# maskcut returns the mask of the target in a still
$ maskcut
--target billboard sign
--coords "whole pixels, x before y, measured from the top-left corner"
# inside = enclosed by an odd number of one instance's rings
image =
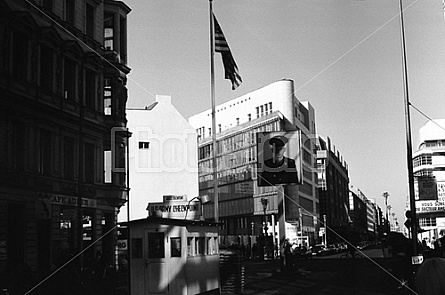
[[[301,131],[276,131],[274,132],[263,132],[257,134],[257,150],[258,154],[257,171],[258,186],[271,186],[285,184],[302,184],[302,178],[301,144]]]

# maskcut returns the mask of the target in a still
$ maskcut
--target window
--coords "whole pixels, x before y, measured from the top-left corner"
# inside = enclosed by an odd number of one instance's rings
[[[105,13],[104,16],[104,46],[106,50],[114,50],[114,15],[109,13]]]
[[[53,52],[50,48],[46,46],[42,46],[41,48],[40,59],[40,86],[44,89],[51,92],[53,91],[54,77],[54,57]]]
[[[195,255],[204,255],[205,253],[205,241],[204,237],[198,237],[196,238],[195,239]]]
[[[66,0],[65,17],[66,23],[67,21],[70,25],[74,25],[75,4],[74,2],[76,1],[72,0]]]
[[[64,65],[64,98],[70,101],[75,101],[75,91],[77,82],[76,77],[76,66],[74,61],[68,58],[65,58]]]
[[[192,237],[188,237],[187,240],[187,256],[193,256],[193,248],[194,238]]]
[[[52,135],[50,131],[41,128],[40,133],[39,158],[39,172],[42,174],[46,175],[50,175],[51,173],[52,159]]]
[[[143,258],[143,248],[142,239],[140,238],[132,238],[131,241],[131,257],[134,258]]]
[[[112,113],[112,79],[110,78],[105,78],[104,81],[104,114],[107,115],[111,115]]]
[[[151,258],[165,258],[164,237],[164,233],[148,233],[148,257]]]
[[[85,151],[84,160],[85,158],[84,165],[84,178],[85,182],[90,183],[94,183],[95,167],[95,153],[94,144],[89,143],[85,143]]]
[[[180,237],[170,238],[171,250],[171,257],[181,257],[181,239]]]
[[[25,151],[26,141],[25,130],[25,126],[24,124],[19,122],[15,122],[13,126],[12,139],[12,146],[11,153],[13,162],[12,164],[14,169],[18,169],[20,170],[24,169],[25,163]]]
[[[43,0],[43,1],[42,5],[44,9],[50,12],[53,12],[53,0]]]
[[[86,4],[86,33],[89,37],[94,38],[95,19],[95,8],[91,5],[87,3]]]
[[[120,17],[120,52],[121,62],[126,63],[127,59],[126,56],[127,48],[126,50],[127,43],[123,41],[126,40],[127,22],[126,18],[122,17]]]
[[[75,142],[74,138],[73,138],[66,136],[63,139],[63,165],[64,177],[67,179],[74,179],[75,175]]]
[[[91,70],[86,70],[85,77],[85,105],[89,108],[94,110],[95,109],[96,101],[96,91],[95,93],[96,85],[96,79],[95,72]]]
[[[250,113],[246,116],[248,116],[248,121],[251,121],[251,114]]]
[[[139,149],[149,149],[149,142],[139,142]]]
[[[13,48],[12,52],[13,56],[12,61],[13,59],[13,74],[17,79],[27,80],[28,72],[28,41],[24,34],[18,32],[14,32],[13,41]]]

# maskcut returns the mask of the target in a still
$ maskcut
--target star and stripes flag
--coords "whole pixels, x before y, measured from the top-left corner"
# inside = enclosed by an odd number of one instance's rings
[[[225,72],[225,79],[231,80],[232,86],[232,90],[235,90],[242,83],[242,79],[238,72],[238,68],[229,47],[221,28],[218,23],[215,15],[213,15],[214,27],[215,48],[215,52],[221,53],[223,63]]]

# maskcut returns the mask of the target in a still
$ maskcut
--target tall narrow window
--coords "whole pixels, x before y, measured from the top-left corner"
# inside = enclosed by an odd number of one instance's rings
[[[11,153],[12,157],[12,164],[14,168],[20,170],[24,169],[25,163],[25,148],[26,144],[25,127],[23,123],[19,122],[15,122],[13,126],[12,141],[12,148]]]
[[[96,79],[95,72],[90,70],[86,70],[85,79],[85,105],[89,108],[94,110],[95,109],[96,101],[96,91],[95,93],[96,87]]]
[[[51,173],[52,161],[52,135],[50,131],[41,128],[40,133],[39,158],[39,172],[42,174],[46,175],[50,175]]]
[[[87,3],[86,4],[86,33],[89,37],[94,38],[95,19],[95,8],[91,5]]]
[[[28,52],[28,40],[24,34],[18,32],[14,32],[13,43],[12,57],[13,65],[13,74],[17,79],[27,80],[28,72],[28,59],[29,61]]]
[[[75,142],[74,138],[66,136],[65,136],[63,140],[63,165],[64,177],[67,179],[73,180],[75,177],[75,170],[76,166],[75,155]]]
[[[112,113],[112,79],[110,78],[105,78],[104,81],[104,114],[107,115],[111,115]]]
[[[77,81],[76,76],[76,69],[75,62],[69,58],[65,58],[64,65],[64,95],[65,99],[72,101],[75,101],[75,93]]]
[[[43,0],[43,1],[42,5],[44,9],[50,12],[53,12],[53,0]]]
[[[70,24],[70,25],[74,25],[74,21],[75,17],[74,18],[75,10],[75,5],[74,0],[66,0],[65,17],[66,22]]]
[[[120,17],[120,21],[119,44],[120,51],[119,53],[121,58],[121,62],[125,64],[126,64],[127,60],[127,56],[126,58],[127,52],[127,45],[126,40],[127,40],[126,36],[127,28],[127,22],[126,18],[122,17]]]
[[[94,144],[88,143],[85,144],[84,157],[85,161],[84,162],[84,181],[88,183],[94,183],[95,167],[95,153]]]
[[[105,13],[104,16],[104,46],[106,50],[114,50],[114,15],[109,13]]]
[[[42,46],[41,48],[40,61],[40,86],[44,89],[51,92],[53,91],[54,77],[54,57],[53,52],[50,48],[46,46]]]

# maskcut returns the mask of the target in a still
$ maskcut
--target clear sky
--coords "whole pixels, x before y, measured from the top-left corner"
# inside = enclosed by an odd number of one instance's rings
[[[407,158],[404,100],[404,92],[399,10],[399,0],[213,0],[213,9],[237,63],[243,82],[239,88],[232,92],[230,82],[224,79],[220,54],[215,55],[216,104],[222,103],[284,78],[294,79],[297,99],[310,102],[315,109],[317,133],[330,138],[349,166],[350,184],[364,192],[367,197],[375,200],[384,209],[383,192],[388,191],[390,195],[388,201],[402,224],[408,191]],[[129,94],[128,107],[143,107],[153,102],[156,94],[171,95],[173,104],[185,118],[211,108],[210,79],[209,2],[205,0],[124,0],[132,10],[128,18],[128,65],[132,68],[128,82]],[[433,119],[445,118],[445,24],[441,0],[403,0],[408,70],[409,99],[414,106]],[[418,148],[418,130],[428,119],[411,107],[411,124],[413,152]]]

